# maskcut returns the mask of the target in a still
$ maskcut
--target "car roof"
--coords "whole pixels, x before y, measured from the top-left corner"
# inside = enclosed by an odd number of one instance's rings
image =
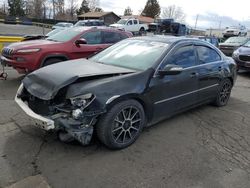
[[[132,38],[134,39],[147,40],[147,41],[160,42],[171,44],[183,41],[187,41],[188,43],[188,41],[193,42],[191,41],[196,42],[196,41],[200,42],[201,40],[195,38],[181,37],[170,36],[162,35],[155,35],[151,36],[137,37]]]
[[[88,30],[92,30],[97,29],[102,30],[115,31],[124,32],[128,33],[128,32],[120,30],[115,28],[104,26],[83,26],[85,27],[81,26],[76,26],[69,28],[69,29],[82,32]]]
[[[95,19],[91,19],[89,20],[80,20],[77,22],[90,22],[94,21],[97,22],[95,21],[101,22],[105,22],[102,20]]]

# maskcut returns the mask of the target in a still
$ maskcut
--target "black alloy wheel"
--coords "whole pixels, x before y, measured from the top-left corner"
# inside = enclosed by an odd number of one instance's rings
[[[112,133],[113,139],[114,139],[116,143],[122,144],[126,144],[130,142],[131,140],[135,138],[135,136],[139,133],[140,129],[140,125],[142,120],[140,116],[139,109],[133,106],[131,106],[123,109],[119,112],[114,120],[114,123]]]
[[[232,88],[232,84],[230,80],[229,79],[225,79],[225,81],[224,79],[220,85],[219,91],[217,95],[216,102],[215,100],[215,105],[220,107],[221,106],[225,106],[227,104],[230,97],[231,92]]]
[[[132,144],[139,136],[146,122],[145,119],[145,115],[144,110],[141,104],[135,100],[127,100],[116,104],[102,117],[100,119],[97,125],[97,134],[102,143],[108,147],[112,149],[121,149],[126,147]]]

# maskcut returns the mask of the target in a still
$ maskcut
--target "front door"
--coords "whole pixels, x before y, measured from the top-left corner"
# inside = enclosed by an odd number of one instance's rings
[[[80,58],[84,58],[88,57],[96,52],[97,52],[109,46],[111,44],[103,44],[102,33],[102,31],[98,30],[96,31],[90,31],[86,33],[85,33],[79,38],[82,38],[86,40],[87,42],[87,44],[83,44],[79,46],[73,44],[72,54],[73,52],[74,59]]]
[[[183,71],[179,74],[175,75],[167,75],[163,77],[157,76],[153,77],[149,85],[149,96],[152,101],[154,108],[154,115],[155,119],[152,121],[158,121],[165,118],[194,104],[197,102],[198,77],[197,69],[196,64],[196,57],[193,45],[189,43],[189,45],[177,46],[173,52],[169,54],[164,62],[160,68],[161,68],[168,64],[174,64],[182,67]]]

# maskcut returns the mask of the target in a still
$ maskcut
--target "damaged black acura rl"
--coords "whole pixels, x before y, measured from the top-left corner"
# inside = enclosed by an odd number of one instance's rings
[[[34,120],[34,124],[42,129],[58,131],[59,138],[66,142],[74,139],[85,145],[90,143],[94,130],[102,143],[112,149],[119,149],[127,147],[137,139],[144,127],[151,125],[175,114],[205,103],[212,103],[218,106],[223,106],[227,104],[233,86],[236,79],[236,65],[232,59],[226,56],[218,49],[209,43],[195,39],[173,37],[154,36],[150,37],[138,37],[124,40],[110,47],[88,59],[79,59],[65,62],[45,67],[31,73],[24,78],[15,99],[19,106]]]

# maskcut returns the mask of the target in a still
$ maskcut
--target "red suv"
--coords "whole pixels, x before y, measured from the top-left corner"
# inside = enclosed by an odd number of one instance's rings
[[[26,41],[12,44],[2,50],[1,63],[4,65],[12,66],[15,69],[20,73],[28,73],[37,69],[41,67],[45,66],[62,61],[68,60],[70,59],[85,58],[96,52],[97,52],[117,42],[126,38],[132,37],[131,33],[110,28],[102,27],[73,27],[75,28],[66,29],[62,31],[43,40]]]

